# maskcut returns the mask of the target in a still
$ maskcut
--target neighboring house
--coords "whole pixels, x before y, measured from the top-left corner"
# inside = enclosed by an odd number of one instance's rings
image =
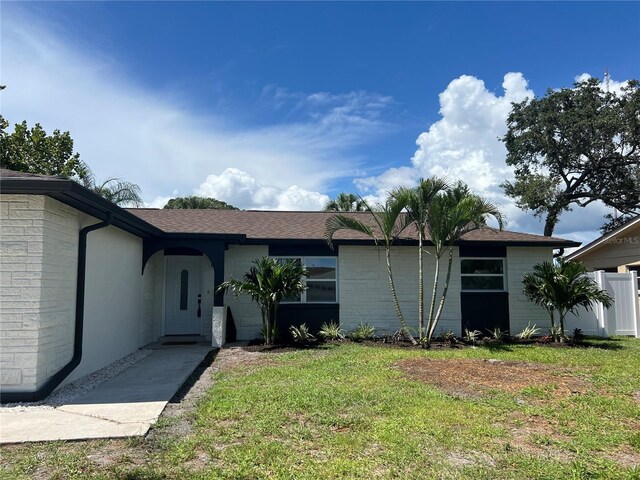
[[[325,223],[333,212],[300,212],[193,210],[121,209],[71,180],[1,170],[0,175],[0,218],[1,236],[0,373],[2,401],[25,401],[41,399],[59,385],[94,371],[165,335],[200,335],[218,345],[225,342],[224,325],[230,337],[245,340],[257,337],[262,326],[259,310],[246,296],[220,295],[214,287],[230,277],[241,278],[255,259],[264,256],[300,258],[310,271],[307,290],[299,300],[281,305],[279,327],[305,322],[314,330],[326,321],[339,321],[347,331],[365,321],[375,326],[378,332],[391,332],[399,328],[389,291],[383,252],[368,239],[352,231],[339,231],[331,249],[324,242]],[[579,245],[567,240],[486,228],[466,235],[455,249],[451,283],[439,330],[490,329],[497,325],[515,332],[544,318],[544,312],[526,299],[522,292],[521,278],[534,264],[552,258],[553,249]],[[393,249],[393,263],[400,302],[410,324],[417,325],[417,242],[415,236],[407,232]],[[427,254],[425,288],[430,292],[434,258]],[[367,213],[349,213],[365,220]]]
[[[631,271],[640,271],[640,215],[570,254],[565,258],[582,262],[591,271],[602,270],[606,272],[612,272],[625,273]]]
[[[614,299],[614,305],[606,310],[599,304],[591,311],[579,310],[577,322],[570,318],[570,326],[582,328],[585,333],[595,335],[630,335],[640,338],[640,298],[637,293],[640,287],[640,229],[640,215],[566,256],[566,259],[584,263],[597,285],[608,292]]]

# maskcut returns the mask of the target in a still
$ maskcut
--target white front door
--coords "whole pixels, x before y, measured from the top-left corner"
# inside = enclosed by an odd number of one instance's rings
[[[199,317],[199,310],[201,306],[198,301],[201,297],[202,269],[202,256],[177,256],[167,255],[166,282],[165,329],[165,335],[201,334],[201,314]]]

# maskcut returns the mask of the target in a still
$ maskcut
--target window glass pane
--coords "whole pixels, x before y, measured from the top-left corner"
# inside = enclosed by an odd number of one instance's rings
[[[299,265],[302,263],[300,258],[284,257],[280,257],[278,258],[277,259],[278,263],[282,264],[287,262],[290,261],[294,261]]]
[[[188,270],[182,270],[180,278],[180,310],[188,310]]]
[[[306,294],[307,302],[336,302],[336,282],[318,281],[307,281],[307,288]]]
[[[504,290],[504,282],[502,276],[461,276],[462,290]]]
[[[464,274],[503,274],[503,260],[499,259],[463,259],[461,262],[461,272]]]
[[[312,279],[336,279],[336,258],[308,258],[306,261],[306,267],[309,274],[307,278]]]

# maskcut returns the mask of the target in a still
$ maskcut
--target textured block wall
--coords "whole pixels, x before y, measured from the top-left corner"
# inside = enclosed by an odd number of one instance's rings
[[[0,201],[0,383],[4,391],[34,391],[71,359],[73,351],[79,220],[76,210],[48,197],[35,195],[1,195]]]

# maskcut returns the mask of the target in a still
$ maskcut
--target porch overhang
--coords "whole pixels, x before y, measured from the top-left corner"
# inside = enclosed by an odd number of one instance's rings
[[[196,250],[207,256],[214,270],[214,282],[216,290],[214,294],[214,306],[222,306],[224,302],[224,298],[223,294],[217,292],[217,288],[224,280],[224,254],[229,244],[235,244],[242,243],[246,239],[246,235],[210,234],[165,234],[160,236],[147,238],[143,238],[142,274],[144,274],[145,267],[151,257],[156,253],[165,249],[182,248],[186,248]]]

